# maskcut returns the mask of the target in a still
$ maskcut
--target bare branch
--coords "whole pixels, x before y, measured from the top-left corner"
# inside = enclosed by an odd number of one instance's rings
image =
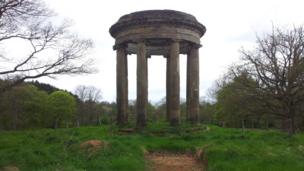
[[[60,25],[55,25],[49,20],[52,14],[40,0],[1,0],[0,7],[0,45],[3,49],[7,48],[6,42],[9,41],[13,42],[19,40],[23,43],[25,47],[28,47],[27,51],[23,56],[19,56],[17,62],[13,61],[12,57],[2,54],[1,59],[11,59],[10,61],[6,61],[6,66],[0,66],[0,79],[7,79],[15,82],[10,85],[21,82],[27,79],[32,79],[46,76],[51,77],[64,74],[72,75],[77,74],[86,74],[94,71],[91,66],[92,60],[86,58],[90,49],[92,48],[93,44],[91,40],[80,38],[76,35],[69,32],[70,23],[65,21]]]

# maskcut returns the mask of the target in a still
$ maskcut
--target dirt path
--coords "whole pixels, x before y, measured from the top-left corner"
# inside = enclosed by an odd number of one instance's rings
[[[193,156],[184,154],[161,153],[160,153],[154,153],[146,155],[147,160],[151,161],[151,170],[154,171],[203,171],[203,167],[202,164],[197,161]]]

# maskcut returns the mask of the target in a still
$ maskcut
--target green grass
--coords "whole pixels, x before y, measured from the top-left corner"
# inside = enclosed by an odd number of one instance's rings
[[[293,137],[288,137],[288,135],[277,131],[248,130],[244,133],[239,129],[222,128],[214,126],[199,126],[193,129],[188,125],[184,125],[179,128],[171,128],[165,123],[156,123],[150,125],[143,131],[126,135],[121,135],[116,127],[105,126],[99,127],[88,127],[65,129],[46,129],[30,131],[20,131],[0,132],[0,168],[4,166],[11,165],[17,166],[22,171],[112,171],[140,171],[147,170],[147,163],[144,158],[144,151],[195,152],[195,150],[204,147],[208,161],[208,171],[300,171],[304,171],[304,134],[298,134]],[[92,139],[97,139],[105,141],[109,145],[97,152],[89,154],[79,149],[80,143]]]

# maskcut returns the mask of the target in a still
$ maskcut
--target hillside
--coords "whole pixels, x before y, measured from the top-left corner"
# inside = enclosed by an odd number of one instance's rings
[[[302,171],[304,168],[304,134],[298,134],[293,137],[289,137],[285,134],[272,130],[267,131],[257,130],[248,130],[244,133],[241,129],[222,128],[214,126],[200,126],[193,128],[184,125],[180,128],[172,128],[163,123],[150,126],[140,133],[137,133],[127,129],[122,132],[116,127],[107,126],[97,127],[87,127],[64,129],[47,129],[28,131],[16,131],[0,132],[0,167],[11,166],[17,167],[22,171],[52,171],[56,170],[65,171],[98,171],[102,170],[111,171],[136,171],[149,170],[151,163],[145,159],[145,155],[152,153],[189,154],[195,155],[199,150],[201,153],[201,160],[203,164],[207,165],[209,171],[218,171],[222,170],[227,171],[259,171],[263,170],[284,171],[288,170],[297,171]],[[87,146],[83,144],[89,140],[99,140],[100,144],[94,145],[94,143]]]

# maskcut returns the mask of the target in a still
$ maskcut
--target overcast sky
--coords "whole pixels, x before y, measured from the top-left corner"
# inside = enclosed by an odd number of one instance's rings
[[[240,56],[239,51],[240,47],[250,48],[254,45],[256,34],[261,35],[272,30],[272,25],[288,28],[304,24],[304,0],[197,0],[112,0],[108,1],[96,0],[45,0],[49,7],[57,13],[59,18],[68,18],[74,21],[73,30],[80,35],[93,40],[95,44],[91,57],[95,59],[95,65],[99,72],[95,74],[80,76],[60,76],[56,80],[44,79],[39,80],[73,92],[77,85],[91,85],[101,89],[103,96],[103,100],[111,101],[115,101],[116,97],[116,54],[112,47],[115,41],[110,35],[108,30],[121,16],[135,11],[155,9],[169,9],[182,11],[194,15],[198,21],[206,26],[207,31],[200,41],[203,46],[200,50],[200,96],[207,96],[207,91],[213,84],[215,80],[219,78],[232,63],[237,62]],[[148,73],[149,85],[149,100],[155,102],[165,97],[166,61],[163,57],[157,56],[153,56],[148,61],[149,69]],[[136,57],[133,55],[128,57],[129,79],[129,99],[136,99]],[[180,59],[181,89],[181,97],[186,97],[186,57],[181,55]]]

